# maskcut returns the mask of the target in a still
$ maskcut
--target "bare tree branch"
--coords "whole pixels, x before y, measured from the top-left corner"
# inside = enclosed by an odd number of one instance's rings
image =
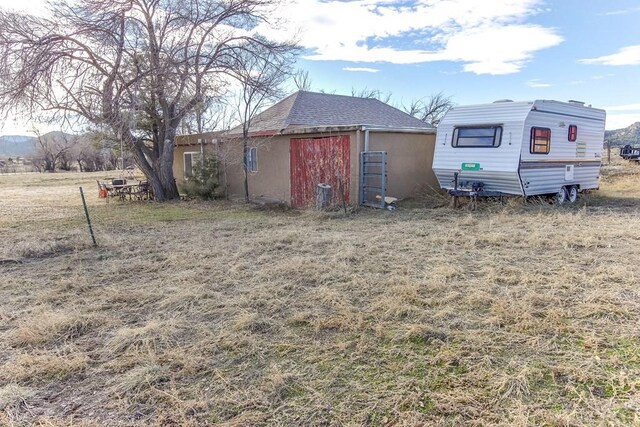
[[[365,98],[376,99],[384,103],[389,103],[392,97],[392,93],[390,92],[384,93],[377,89],[369,89],[365,87],[364,89],[358,90],[352,87],[351,92],[351,96],[356,97]]]
[[[290,77],[293,60],[291,56],[278,54],[271,49],[261,41],[257,41],[251,49],[238,56],[232,75],[240,85],[240,89],[236,95],[236,104],[242,128],[242,141],[244,157],[244,178],[245,200],[249,201],[247,153],[249,149],[250,130],[254,117],[268,104],[283,96],[282,84]]]
[[[407,113],[433,126],[437,126],[446,113],[454,106],[451,96],[447,96],[442,92],[423,98],[417,100],[413,100],[407,105],[402,105],[402,109]]]
[[[265,57],[265,51],[274,64],[296,52],[293,43],[274,43],[254,33],[255,24],[262,22],[273,0],[109,0],[62,0],[50,4],[52,19],[0,11],[0,112],[21,111],[44,120],[84,121],[102,129],[108,129],[133,151],[136,162],[149,180],[158,200],[178,198],[172,167],[175,135],[182,121],[195,112],[209,107],[224,94],[229,75],[234,75],[240,59],[248,56]]]
[[[311,87],[312,81],[309,75],[309,72],[305,70],[299,69],[293,74],[292,78],[295,86],[298,90],[303,91],[310,91]]]

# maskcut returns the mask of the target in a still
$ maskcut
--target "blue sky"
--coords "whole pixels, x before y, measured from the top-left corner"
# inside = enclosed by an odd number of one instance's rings
[[[405,102],[442,91],[459,104],[483,103],[501,99],[528,100],[541,98],[562,100],[577,99],[608,110],[607,129],[623,127],[640,120],[640,1],[622,0],[601,1],[553,0],[437,0],[409,1],[366,0],[350,2],[299,0],[300,9],[289,16],[291,21],[300,24],[300,41],[307,49],[298,66],[309,71],[315,89],[345,94],[365,87],[392,93],[394,103]],[[335,18],[335,14],[348,14],[348,19]]]
[[[271,13],[272,22],[282,22],[278,28],[264,25],[258,30],[271,37],[282,39],[296,38],[305,49],[297,65],[311,74],[312,89],[349,95],[352,89],[376,89],[393,95],[390,103],[399,104],[440,92],[451,96],[456,104],[486,103],[499,99],[528,100],[538,99],[579,100],[608,111],[607,129],[621,128],[640,120],[640,0],[622,0],[370,0],[340,1],[332,0],[288,0]],[[41,2],[37,0],[20,1],[0,0],[1,7],[38,12]],[[0,134],[21,131],[21,124],[6,122]]]

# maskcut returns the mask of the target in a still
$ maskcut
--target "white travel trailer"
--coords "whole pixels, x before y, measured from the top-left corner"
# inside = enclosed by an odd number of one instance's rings
[[[504,100],[488,104],[456,107],[449,111],[438,126],[433,168],[441,187],[448,190],[451,195],[488,196],[517,195],[523,196],[542,195],[555,195],[557,202],[575,201],[580,191],[598,188],[598,184],[606,114],[604,110],[593,108],[576,101],[563,102],[544,100],[529,102],[515,102]]]

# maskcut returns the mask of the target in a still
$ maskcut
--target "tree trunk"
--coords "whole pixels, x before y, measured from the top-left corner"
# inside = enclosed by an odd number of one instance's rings
[[[153,191],[154,200],[161,202],[172,200],[179,199],[179,194],[173,173],[173,158],[175,135],[175,129],[171,132],[167,132],[169,137],[165,141],[162,152],[160,152],[156,161],[151,165],[138,144],[142,144],[144,142],[136,141],[131,143],[135,160],[149,182]]]

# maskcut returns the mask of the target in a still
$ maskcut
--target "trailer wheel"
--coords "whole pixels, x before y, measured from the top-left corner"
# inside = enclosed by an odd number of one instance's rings
[[[575,203],[577,200],[579,195],[578,190],[579,189],[575,186],[571,186],[568,191],[568,201],[571,203]]]
[[[555,204],[560,205],[564,204],[568,197],[567,191],[565,187],[561,187],[561,188],[558,192],[554,197]]]

